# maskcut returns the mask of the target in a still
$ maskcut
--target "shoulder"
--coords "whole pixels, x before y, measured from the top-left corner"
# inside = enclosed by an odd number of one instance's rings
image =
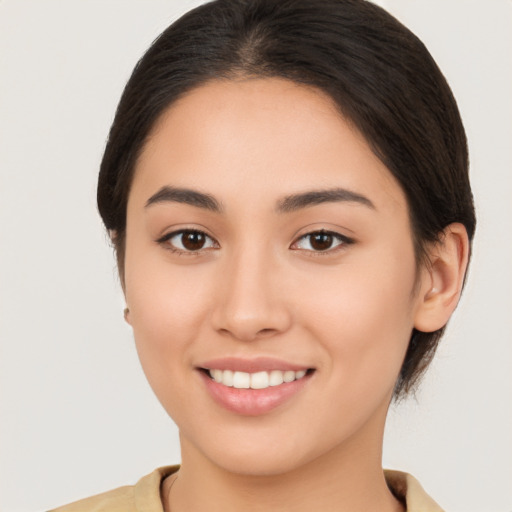
[[[405,503],[407,512],[443,512],[443,510],[425,491],[417,480],[411,475],[407,473],[393,470],[384,470],[385,476],[388,486],[398,499],[402,500]]]
[[[135,512],[134,486],[126,486],[93,496],[55,509],[50,512],[107,512]]]
[[[160,487],[164,478],[178,470],[179,466],[170,466],[159,468],[139,480],[136,485],[130,486],[125,486],[100,494],[80,500],[65,506],[54,509],[50,512],[157,512],[163,512],[160,496]]]

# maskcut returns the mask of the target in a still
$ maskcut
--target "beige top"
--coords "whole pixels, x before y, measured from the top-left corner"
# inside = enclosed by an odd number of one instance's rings
[[[124,486],[105,493],[81,500],[66,506],[57,508],[49,512],[164,512],[160,496],[160,489],[163,479],[179,469],[179,466],[169,466],[157,469],[150,474],[140,479],[135,486]],[[427,495],[417,480],[409,474],[397,471],[385,470],[386,481],[397,497],[405,501],[407,512],[444,512],[441,508]]]

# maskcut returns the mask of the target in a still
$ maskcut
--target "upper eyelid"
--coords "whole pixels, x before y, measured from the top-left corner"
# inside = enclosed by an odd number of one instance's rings
[[[340,232],[335,229],[318,227],[319,228],[311,229],[307,231],[298,235],[296,235],[295,240],[296,241],[307,236],[313,235],[317,233],[323,233],[327,235],[330,235],[338,237],[346,241],[354,242],[356,240],[350,235],[346,235]]]
[[[218,244],[218,242],[215,237],[210,234],[206,231],[202,229],[196,228],[189,228],[185,227],[183,228],[175,229],[165,233],[161,236],[156,239],[157,244],[158,243],[166,241],[174,237],[174,236],[188,232],[195,232],[200,233],[204,235],[212,240]]]
[[[315,229],[307,232],[299,236],[299,238],[306,236],[321,233],[336,236],[338,236],[342,238],[350,238],[338,232],[333,230],[319,228],[321,229]]]
[[[308,235],[315,233],[322,232],[331,234],[350,239],[355,241],[355,231],[347,226],[334,223],[326,221],[326,222],[319,221],[305,225],[294,233],[295,239]]]
[[[174,253],[175,255],[190,256],[199,256],[203,253],[208,252],[214,249],[220,248],[220,245],[215,238],[202,230],[195,228],[182,228],[180,229],[171,231],[158,238],[155,242],[165,250]],[[195,250],[188,250],[177,247],[170,243],[169,242],[172,238],[187,232],[197,232],[203,234],[212,241],[215,247],[208,247]]]
[[[355,240],[351,237],[330,229],[325,229],[319,228],[321,229],[315,229],[302,234],[296,237],[294,243],[304,238],[315,234],[320,233],[331,235],[340,239],[347,243],[353,243]]]

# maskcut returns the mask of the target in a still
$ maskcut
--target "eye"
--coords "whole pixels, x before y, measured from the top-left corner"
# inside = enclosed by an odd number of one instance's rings
[[[188,253],[196,253],[200,251],[219,247],[218,244],[212,238],[202,231],[189,229],[177,231],[165,235],[156,242],[164,245],[171,250],[175,252]]]
[[[345,236],[338,233],[321,230],[305,234],[301,237],[290,248],[315,252],[330,252],[341,246],[353,243],[353,240]]]

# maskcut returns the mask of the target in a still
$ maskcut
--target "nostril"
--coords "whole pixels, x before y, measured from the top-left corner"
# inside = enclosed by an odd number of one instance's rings
[[[261,329],[261,330],[257,332],[257,336],[264,337],[275,333],[276,331],[275,329],[267,328],[263,329]]]
[[[239,340],[246,341],[253,341],[257,339],[265,338],[270,337],[278,333],[279,331],[278,329],[270,328],[266,328],[258,330],[246,330],[238,328],[239,329],[234,328],[231,330],[226,328],[222,328],[216,331],[222,335],[233,337]]]

